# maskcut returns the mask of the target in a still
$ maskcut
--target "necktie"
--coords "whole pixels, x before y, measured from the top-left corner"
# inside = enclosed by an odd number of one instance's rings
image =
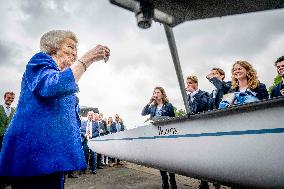
[[[91,122],[88,122],[87,131],[87,137],[88,139],[91,138]]]
[[[191,95],[189,93],[188,97],[188,101],[190,107],[192,104]]]

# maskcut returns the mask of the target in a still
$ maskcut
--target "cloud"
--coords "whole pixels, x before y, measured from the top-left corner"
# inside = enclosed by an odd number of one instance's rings
[[[84,0],[80,1],[52,0],[42,1],[22,0],[8,1],[0,0],[2,5],[0,9],[1,13],[0,22],[4,26],[0,33],[0,54],[1,58],[0,69],[2,76],[0,82],[1,95],[7,90],[14,90],[17,98],[20,93],[20,82],[26,64],[33,54],[39,51],[39,39],[42,34],[53,29],[68,29],[75,32],[79,40],[78,53],[80,57],[88,50],[98,44],[107,44],[111,50],[111,55],[109,63],[97,62],[88,69],[79,82],[80,91],[79,95],[81,105],[97,107],[106,116],[112,116],[116,113],[120,114],[129,128],[143,124],[146,117],[141,116],[142,109],[148,101],[155,86],[161,86],[165,88],[168,96],[174,106],[178,108],[184,108],[179,86],[163,26],[155,21],[150,29],[144,30],[137,27],[134,13],[115,6],[104,0]],[[252,63],[258,72],[260,80],[269,86],[272,82],[276,73],[273,63],[277,57],[283,55],[284,33],[284,25],[280,23],[284,20],[284,9],[275,11],[271,11],[188,22],[181,24],[173,29],[178,49],[183,75],[185,77],[190,74],[194,74],[199,77],[201,89],[211,91],[211,86],[205,77],[212,67],[222,67],[226,73],[226,80],[230,80],[230,72],[232,64],[239,59],[245,59]]]

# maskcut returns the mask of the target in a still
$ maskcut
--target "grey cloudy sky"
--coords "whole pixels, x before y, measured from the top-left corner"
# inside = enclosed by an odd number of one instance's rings
[[[143,124],[147,117],[141,117],[141,110],[148,101],[155,86],[163,86],[172,104],[179,109],[184,108],[175,72],[163,27],[160,23],[154,23],[150,29],[142,30],[137,27],[135,18],[133,13],[114,6],[106,0],[84,0],[80,1],[70,0],[47,0],[43,1],[21,0],[14,0],[8,1],[0,0],[1,22],[0,39],[0,73],[2,74],[0,82],[0,95],[9,90],[15,91],[17,97],[13,105],[16,106],[20,92],[20,83],[26,64],[33,54],[39,51],[39,39],[43,33],[53,29],[62,29],[71,30],[76,33],[79,40],[79,55],[98,44],[108,45],[111,50],[111,56],[108,63],[98,62],[91,66],[79,82],[80,91],[79,96],[81,105],[96,107],[107,117],[119,113],[129,129]],[[182,24],[174,28],[175,36],[184,77],[192,73],[199,77],[201,89],[209,91],[213,88],[205,78],[212,67],[220,67],[226,71],[226,80],[230,80],[230,70],[234,61],[241,59],[251,62],[257,71],[260,81],[264,83],[269,87],[272,83],[276,73],[273,63],[278,57],[283,55],[284,37],[284,9],[271,11],[188,22]],[[0,103],[4,102],[2,97]]]

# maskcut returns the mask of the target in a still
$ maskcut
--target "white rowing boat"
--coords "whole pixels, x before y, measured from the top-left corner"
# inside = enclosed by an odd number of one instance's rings
[[[201,178],[228,184],[234,184],[242,186],[258,188],[284,188],[284,118],[283,114],[284,110],[284,98],[277,99],[231,108],[227,110],[220,110],[202,113],[190,117],[170,118],[164,118],[151,124],[122,132],[96,138],[90,141],[89,145],[92,150],[105,155],[156,168],[168,170],[177,173],[195,178]]]

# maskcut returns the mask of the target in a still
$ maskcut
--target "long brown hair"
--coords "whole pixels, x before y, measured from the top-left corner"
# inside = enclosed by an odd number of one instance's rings
[[[156,89],[160,90],[163,96],[162,99],[164,105],[166,103],[170,101],[168,99],[166,93],[163,87],[158,86],[154,88],[154,92]],[[157,105],[156,101],[155,100],[155,105]]]
[[[232,89],[235,89],[239,87],[239,85],[238,81],[234,76],[233,74],[234,70],[234,66],[237,64],[244,68],[247,72],[247,78],[248,86],[250,89],[254,89],[259,86],[259,81],[257,76],[257,72],[256,71],[249,62],[245,61],[239,60],[234,63],[231,71],[232,73]]]
[[[114,123],[113,122],[113,118],[112,117],[108,117],[107,121],[107,125]]]

